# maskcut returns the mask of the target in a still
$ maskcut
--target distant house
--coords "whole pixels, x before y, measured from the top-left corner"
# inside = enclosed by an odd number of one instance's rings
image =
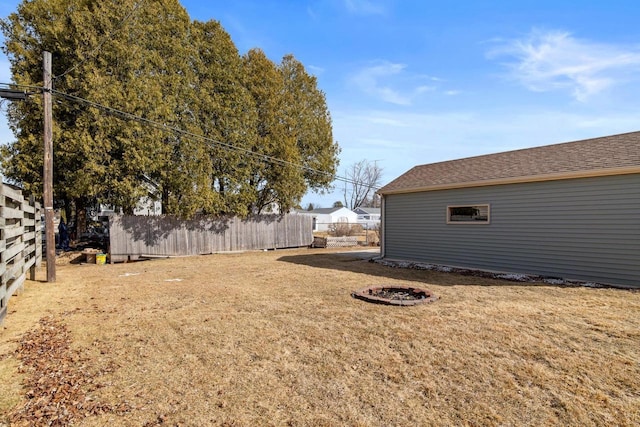
[[[138,200],[135,209],[134,207],[133,215],[140,216],[153,216],[162,215],[162,203],[158,200],[154,200],[150,197],[143,197]],[[104,204],[100,204],[97,217],[103,216],[107,216],[115,214],[122,214],[122,209],[113,207],[112,205]]]
[[[160,200],[154,200],[150,197],[142,197],[138,202],[134,210],[134,215],[138,215],[153,216],[162,214],[162,204]]]
[[[296,214],[310,215],[313,219],[313,231],[328,231],[332,224],[342,223],[355,224],[357,223],[358,215],[354,212],[344,207],[335,207],[333,208],[323,208],[311,210],[310,211],[298,210]]]
[[[381,189],[383,226],[381,254],[386,259],[409,260],[493,271],[523,273],[635,287],[640,287],[640,132],[624,134],[416,166]]]
[[[144,176],[145,180],[143,184],[147,191],[147,195],[140,197],[133,211],[133,215],[140,216],[154,216],[163,215],[162,202],[158,199],[159,191],[158,185],[150,179]],[[111,205],[99,204],[99,212],[98,216],[108,216],[117,213],[122,213],[122,209]]]
[[[381,218],[381,208],[363,207],[358,207],[352,210],[357,214],[357,223],[369,229],[376,227],[380,224]]]

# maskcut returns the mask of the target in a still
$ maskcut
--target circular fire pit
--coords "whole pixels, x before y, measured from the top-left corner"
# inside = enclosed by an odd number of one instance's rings
[[[420,304],[434,301],[438,299],[431,291],[423,289],[400,285],[390,285],[386,286],[373,286],[365,288],[352,292],[352,297],[374,303],[393,305],[408,306]]]

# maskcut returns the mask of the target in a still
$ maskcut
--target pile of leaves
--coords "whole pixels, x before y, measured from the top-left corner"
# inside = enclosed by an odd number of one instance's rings
[[[15,354],[21,363],[19,372],[27,374],[24,383],[26,390],[26,401],[9,414],[9,419],[12,425],[41,425],[58,426],[69,425],[81,418],[108,413],[123,414],[131,410],[131,406],[125,402],[115,405],[97,402],[89,393],[103,386],[96,381],[98,373],[88,367],[87,358],[83,358],[80,352],[71,348],[71,338],[69,330],[64,323],[49,316],[39,320],[39,327],[26,333],[21,339]]]

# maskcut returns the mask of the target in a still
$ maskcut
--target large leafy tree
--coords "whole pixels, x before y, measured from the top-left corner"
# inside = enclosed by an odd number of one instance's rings
[[[261,212],[276,203],[281,210],[287,210],[298,203],[306,188],[302,170],[298,167],[301,159],[292,130],[294,124],[291,117],[287,115],[285,87],[283,78],[276,65],[259,49],[252,49],[244,56],[245,84],[251,94],[258,117],[256,124],[256,134],[252,149],[252,168],[250,180],[253,197],[252,211]]]
[[[30,86],[42,86],[42,50],[53,50],[53,46],[67,46],[66,38],[74,31],[70,19],[64,20],[60,18],[67,12],[64,2],[58,1],[49,2],[36,1],[19,4],[18,12],[11,15],[1,23],[6,41],[3,50],[9,57],[14,81],[18,84]],[[4,171],[6,175],[22,183],[27,191],[37,193],[42,191],[42,178],[43,150],[42,145],[43,122],[42,118],[43,108],[39,97],[31,97],[28,102],[12,103],[8,106],[9,124],[18,140],[9,146],[2,147],[2,155]],[[56,109],[56,117],[54,131],[54,141],[62,142],[65,137],[64,124],[76,122],[75,109],[66,107]],[[64,197],[73,190],[68,184],[69,175],[57,173],[54,178],[56,194]],[[64,55],[53,54],[56,72],[72,65],[68,46]],[[57,172],[64,170],[70,156],[64,155],[59,146],[56,159]],[[65,147],[69,144],[57,144]],[[45,16],[49,19],[39,19]]]
[[[263,212],[275,203],[282,211],[298,204],[307,189],[318,191],[328,188],[336,172],[338,148],[331,135],[331,122],[323,93],[317,89],[316,82],[291,55],[276,66],[258,49],[241,57],[229,36],[217,21],[192,22],[177,0],[24,0],[15,12],[0,23],[6,40],[3,50],[9,57],[15,84],[39,87],[42,83],[42,51],[53,52],[54,90],[110,107],[105,109],[63,97],[54,97],[54,190],[58,204],[82,206],[89,202],[109,203],[130,212],[142,196],[162,197],[164,211],[188,216],[198,212],[243,215]],[[37,193],[42,190],[42,105],[39,97],[33,97],[29,102],[11,104],[7,115],[17,140],[3,147],[0,158],[5,175],[20,183],[29,191]],[[112,114],[116,109],[145,119],[141,121]]]
[[[336,169],[339,162],[338,156],[340,151],[338,144],[333,141],[331,119],[324,94],[317,86],[317,79],[307,73],[303,65],[290,54],[283,58],[279,68],[284,80],[286,101],[286,116],[292,119],[290,131],[295,140],[303,168],[305,182],[311,190],[322,191],[328,188],[335,177]]]
[[[88,61],[79,82],[84,88],[88,99],[172,128],[187,126],[189,89],[189,82],[192,77],[191,69],[184,59],[190,55],[189,34],[190,18],[176,0],[147,0],[141,4],[131,1],[116,2],[120,7],[119,20],[114,21],[121,26],[111,30],[109,41],[100,47],[100,52],[93,61]],[[150,194],[155,195],[171,182],[167,177],[167,171],[179,170],[186,164],[175,161],[175,154],[183,145],[177,137],[167,130],[131,120],[123,120],[95,109],[89,109],[91,125],[86,145],[102,146],[102,188],[97,194],[102,201],[121,207],[126,211],[131,211],[140,197]],[[93,15],[104,16],[109,23],[115,20],[102,10],[115,6],[100,2],[99,10]],[[131,18],[122,25],[122,3],[129,4],[123,9],[132,13]]]
[[[51,51],[53,59],[54,89],[66,93],[158,122],[170,124],[177,123],[188,72],[183,60],[190,21],[185,11],[176,0],[148,0],[143,3],[135,0],[34,0],[21,2],[17,11],[1,23],[6,40],[4,50],[10,59],[13,78],[18,85],[42,86],[42,51]],[[126,211],[132,211],[139,198],[149,192],[149,177],[166,168],[170,149],[165,132],[138,122],[123,120],[97,109],[56,97],[54,108],[54,189],[57,200],[82,202],[94,200],[122,207]],[[18,140],[3,149],[2,163],[7,175],[20,182],[30,191],[41,191],[42,149],[42,107],[38,97],[27,103],[14,103],[9,109],[9,120]]]
[[[244,57],[246,85],[253,97],[258,115],[256,140],[253,149],[256,158],[263,160],[254,167],[250,183],[256,195],[252,210],[257,213],[276,205],[282,212],[298,205],[302,197],[308,189],[320,191],[329,187],[334,178],[338,159],[339,148],[332,138],[331,120],[324,95],[317,87],[316,78],[307,74],[302,64],[291,55],[285,56],[279,65],[272,63],[260,49],[252,49]]]
[[[202,140],[203,151],[205,156],[201,164],[206,164],[208,189],[212,201],[211,205],[201,207],[204,212],[214,213],[234,214],[244,216],[250,213],[248,207],[253,203],[254,197],[250,188],[250,178],[254,163],[252,158],[248,155],[255,132],[256,111],[253,107],[251,95],[244,85],[242,74],[242,60],[229,35],[217,21],[200,22],[195,20],[192,24],[191,41],[196,50],[192,63],[195,71],[194,94],[190,101],[191,109],[195,119],[196,130],[206,138]]]

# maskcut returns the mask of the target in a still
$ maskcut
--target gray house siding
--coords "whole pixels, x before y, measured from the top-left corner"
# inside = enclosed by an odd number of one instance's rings
[[[636,287],[640,287],[640,174],[586,178],[399,194],[386,194],[384,208],[384,258],[420,261],[430,263],[498,271],[524,273]],[[490,204],[490,224],[446,224],[447,206]]]

